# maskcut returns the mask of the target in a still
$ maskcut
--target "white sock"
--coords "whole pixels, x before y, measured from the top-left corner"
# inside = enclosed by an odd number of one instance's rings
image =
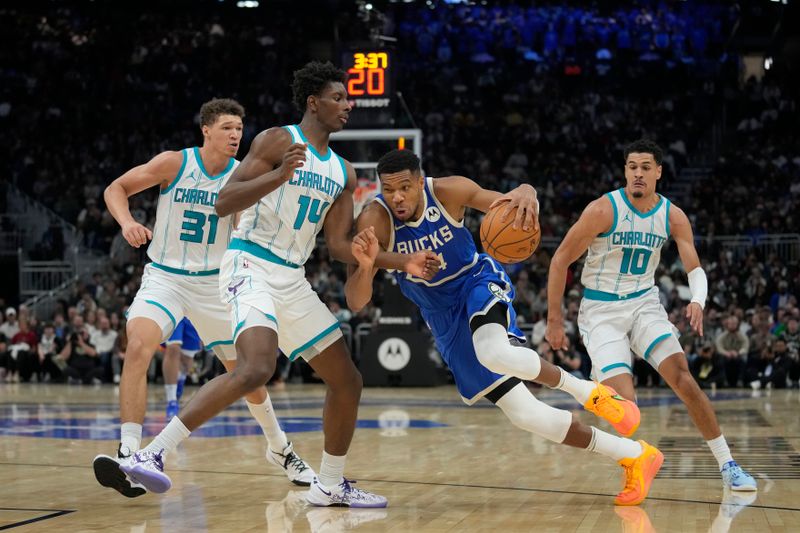
[[[587,450],[596,452],[606,456],[616,461],[626,458],[639,457],[643,452],[642,446],[637,442],[630,439],[612,435],[596,428],[592,426],[592,439]]]
[[[571,374],[559,367],[561,375],[560,381],[553,389],[561,390],[573,396],[579,403],[584,404],[587,402],[591,394],[596,387],[595,382],[579,379]]]
[[[157,453],[163,449],[165,455],[171,452],[184,440],[190,435],[190,432],[176,415],[168,424],[155,438],[149,445],[145,447],[145,451]]]
[[[164,387],[165,387],[166,397],[167,401],[177,401],[177,384],[165,384]]]
[[[121,424],[121,453],[124,455],[128,455],[139,450],[141,444],[142,434],[142,425],[137,423],[129,422]]]
[[[267,440],[270,449],[277,452],[282,452],[288,444],[287,436],[282,430],[272,407],[271,401],[268,395],[264,403],[260,404],[254,404],[246,401],[248,409],[260,426]]]
[[[324,451],[318,478],[320,483],[325,486],[331,488],[335,487],[340,484],[343,477],[344,468],[346,460],[346,455],[340,456],[331,455]]]
[[[714,439],[706,441],[709,447],[717,461],[720,469],[721,470],[725,463],[733,460],[729,447],[723,435],[721,435]]]

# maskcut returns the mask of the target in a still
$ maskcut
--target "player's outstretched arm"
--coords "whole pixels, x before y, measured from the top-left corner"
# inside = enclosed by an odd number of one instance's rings
[[[181,168],[184,155],[180,152],[168,151],[159,154],[146,163],[132,168],[111,183],[104,191],[104,200],[109,211],[121,227],[123,236],[130,245],[137,248],[152,238],[152,231],[134,220],[130,212],[128,198],[155,185],[159,185],[163,188],[167,187],[176,177]]]
[[[609,199],[604,196],[590,203],[583,212],[578,220],[570,229],[552,258],[549,270],[547,292],[548,307],[547,324],[545,337],[554,350],[568,348],[568,342],[564,330],[562,308],[563,295],[565,289],[567,268],[585,253],[595,237],[599,234],[609,230],[613,222],[613,208]]]
[[[515,207],[519,207],[513,226],[515,229],[522,226],[524,230],[528,231],[535,226],[538,215],[539,204],[536,191],[530,184],[523,184],[505,194],[485,189],[470,179],[462,176],[450,176],[434,180],[434,186],[436,195],[444,204],[449,213],[457,219],[461,219],[464,214],[464,208],[469,207],[485,213],[498,204],[507,203],[500,219],[504,221]]]
[[[692,296],[691,301],[686,309],[686,316],[689,320],[691,326],[701,337],[703,333],[703,312],[708,292],[707,277],[702,267],[694,244],[693,233],[689,219],[681,209],[673,205],[669,212],[668,222],[671,229],[670,232],[676,243],[681,260],[688,277],[690,290]]]
[[[247,154],[220,192],[215,207],[218,216],[225,216],[248,208],[292,178],[295,170],[305,163],[307,145],[291,142],[291,134],[283,128],[272,128],[258,134],[253,141]]]

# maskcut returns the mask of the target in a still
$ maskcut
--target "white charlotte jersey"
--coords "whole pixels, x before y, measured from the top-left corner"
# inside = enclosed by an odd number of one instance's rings
[[[607,294],[603,295],[594,294],[595,299],[615,299],[614,295],[624,297],[649,289],[654,285],[654,274],[660,260],[661,248],[669,236],[669,218],[670,201],[661,195],[656,206],[646,213],[639,212],[629,201],[623,188],[606,194],[613,206],[614,222],[609,231],[598,235],[591,243],[582,273],[581,281],[587,292],[586,296],[591,298],[592,290]]]
[[[218,270],[232,233],[232,217],[219,217],[215,212],[214,207],[220,190],[225,184],[239,162],[232,157],[223,171],[215,176],[210,176],[203,164],[199,150],[195,147],[182,150],[183,162],[177,175],[167,188],[160,191],[152,240],[146,252],[157,268],[178,273],[204,273],[211,274]]]
[[[308,144],[305,164],[294,171],[294,176],[279,188],[261,198],[257,203],[243,212],[238,227],[234,232],[231,248],[244,250],[258,256],[293,265],[303,265],[314,248],[316,237],[322,227],[328,211],[345,187],[347,178],[344,160],[329,147],[326,154],[322,155],[309,143],[297,125],[283,126],[290,132],[293,142]]]

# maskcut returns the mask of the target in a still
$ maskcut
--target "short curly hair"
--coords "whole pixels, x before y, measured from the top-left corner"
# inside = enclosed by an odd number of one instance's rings
[[[233,115],[243,119],[245,116],[245,108],[235,100],[226,98],[215,98],[201,105],[200,112],[200,126],[212,126],[221,115]]]
[[[347,79],[347,73],[328,62],[313,61],[308,63],[300,69],[294,72],[294,77],[292,85],[293,99],[294,104],[301,113],[305,113],[307,100],[310,95],[319,95],[328,83],[340,83],[345,84]]]

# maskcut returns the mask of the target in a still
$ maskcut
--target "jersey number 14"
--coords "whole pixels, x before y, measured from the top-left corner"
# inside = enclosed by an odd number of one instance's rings
[[[319,223],[323,215],[329,204],[330,203],[326,201],[321,204],[320,199],[314,199],[312,202],[311,198],[305,195],[301,195],[298,200],[300,207],[296,218],[293,227],[294,230],[300,230],[306,219],[313,224]]]

